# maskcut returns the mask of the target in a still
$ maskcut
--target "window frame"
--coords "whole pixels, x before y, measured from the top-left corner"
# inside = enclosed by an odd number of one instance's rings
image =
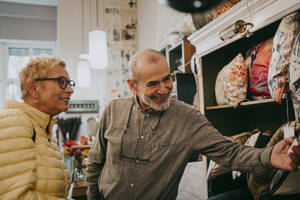
[[[0,76],[0,109],[2,109],[7,98],[6,96],[8,87],[7,87],[9,82],[18,82],[18,79],[8,79],[8,64],[9,48],[28,48],[29,50],[29,57],[32,58],[33,56],[33,49],[36,48],[40,48],[51,49],[52,51],[52,56],[57,56],[57,42],[55,41],[43,41],[21,40],[16,40],[0,39],[0,67],[1,71]]]

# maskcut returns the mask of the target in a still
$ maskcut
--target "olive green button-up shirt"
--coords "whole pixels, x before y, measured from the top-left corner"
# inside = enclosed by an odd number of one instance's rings
[[[150,111],[146,112],[141,109],[136,99],[134,97],[126,99],[121,99],[113,100],[106,108],[103,114],[100,124],[100,129],[92,146],[89,153],[89,159],[87,172],[88,192],[88,199],[125,200],[172,200],[176,199],[178,186],[186,165],[192,153],[196,151],[205,155],[219,164],[223,165],[235,170],[246,171],[263,171],[270,168],[270,157],[271,149],[257,149],[241,145],[225,139],[200,112],[196,110],[191,106],[174,99],[171,100],[170,107],[162,113],[158,111]]]

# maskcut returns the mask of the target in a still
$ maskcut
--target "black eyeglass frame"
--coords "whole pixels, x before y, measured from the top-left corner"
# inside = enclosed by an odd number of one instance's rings
[[[33,80],[36,81],[47,81],[51,80],[58,81],[59,85],[61,89],[65,89],[66,88],[68,84],[73,88],[75,87],[75,81],[71,80],[69,80],[65,77],[59,77],[55,78],[38,78]],[[64,80],[66,84],[63,84],[65,83],[61,80]]]

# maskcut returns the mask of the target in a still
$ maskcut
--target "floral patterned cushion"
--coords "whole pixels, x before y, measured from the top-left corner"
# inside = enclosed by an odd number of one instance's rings
[[[217,77],[216,82],[215,89],[216,101],[218,105],[222,105],[227,104],[233,105],[236,107],[238,104],[246,99],[247,91],[247,70],[244,59],[242,55],[243,54],[238,54],[233,60],[220,71]]]
[[[295,42],[293,48],[290,59],[289,78],[289,84],[291,91],[292,95],[292,99],[294,107],[296,119],[298,121],[300,117],[300,33],[299,33]]]
[[[288,70],[290,63],[290,55],[294,41],[300,29],[300,17],[299,12],[296,12],[283,18],[278,28],[273,41],[272,55],[269,68],[268,79],[268,84],[271,96],[273,98],[279,103],[281,103],[281,99],[285,98],[288,91],[289,91],[288,78]]]

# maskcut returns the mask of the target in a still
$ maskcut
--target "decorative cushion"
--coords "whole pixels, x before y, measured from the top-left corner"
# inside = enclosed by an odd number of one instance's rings
[[[245,59],[245,63],[248,70],[249,68],[250,74],[251,77],[251,69],[252,65],[256,58],[256,56],[257,54],[261,43],[259,43],[259,44],[249,49],[246,54]]]
[[[289,78],[289,84],[291,91],[292,95],[292,99],[294,107],[296,119],[296,121],[298,121],[300,117],[300,33],[299,33],[296,40],[295,41],[291,55],[290,59]]]
[[[192,14],[192,18],[195,29],[197,30],[201,28],[224,13],[236,4],[242,0],[227,0],[212,8],[206,11],[200,13],[196,13]]]
[[[222,105],[227,104],[233,105],[236,107],[238,104],[246,99],[247,91],[247,69],[242,54],[238,54],[233,60],[220,71],[217,77],[216,82],[215,89],[216,101],[218,105]]]
[[[254,48],[250,50],[250,56],[247,57],[246,60],[247,65],[251,65],[249,67],[250,84],[249,82],[249,90],[251,98],[256,100],[259,99],[263,99],[270,98],[270,92],[268,86],[268,77],[269,65],[272,53],[273,38],[271,38],[267,40],[254,47]],[[251,59],[250,63],[249,63],[248,59]]]
[[[268,79],[268,84],[271,96],[273,98],[279,103],[281,103],[281,99],[285,98],[288,91],[289,91],[288,80],[288,70],[290,63],[290,55],[294,41],[299,32],[300,28],[300,16],[298,12],[296,12],[283,18],[278,28],[273,41],[272,55],[269,68]]]

